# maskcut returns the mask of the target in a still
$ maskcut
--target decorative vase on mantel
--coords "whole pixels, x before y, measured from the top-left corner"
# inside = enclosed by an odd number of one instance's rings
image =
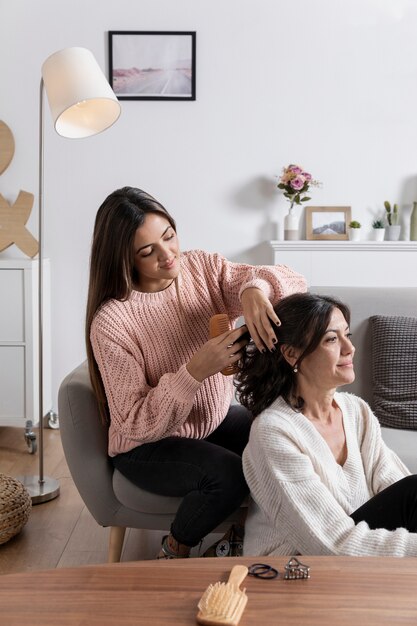
[[[292,202],[290,206],[288,214],[284,217],[284,240],[291,240],[289,241],[299,240],[299,220],[298,216],[294,212],[294,203]]]
[[[413,206],[411,215],[410,224],[410,240],[413,241],[417,241],[417,202],[413,202]]]
[[[411,233],[411,218],[413,209],[413,205],[406,205],[402,207],[401,216],[401,239],[404,241],[410,241]]]

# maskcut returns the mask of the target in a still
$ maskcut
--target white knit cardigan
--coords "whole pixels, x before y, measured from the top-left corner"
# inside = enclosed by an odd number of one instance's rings
[[[383,443],[379,423],[367,403],[350,393],[335,393],[335,399],[342,412],[348,455],[343,467],[338,464],[325,440],[305,416],[292,410],[281,397],[254,420],[249,441],[243,455],[243,468],[252,496],[245,530],[244,555],[344,555],[417,556],[417,533],[411,533],[402,527],[392,531],[381,529],[371,530],[364,521],[356,525],[349,515],[377,493],[410,473],[398,457]]]

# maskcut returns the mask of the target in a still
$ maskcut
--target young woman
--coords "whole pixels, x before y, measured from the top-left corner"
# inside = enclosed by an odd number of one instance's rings
[[[397,456],[383,442],[378,421],[367,404],[355,395],[337,392],[336,388],[354,381],[353,359],[355,351],[349,330],[350,313],[347,306],[331,298],[307,293],[289,296],[273,308],[281,323],[280,327],[273,325],[278,341],[277,352],[259,353],[250,346],[246,347],[236,382],[241,403],[249,409],[255,417],[248,444],[243,454],[244,473],[252,496],[245,529],[244,555],[350,555],[417,556],[417,476],[412,476]]]
[[[251,421],[249,413],[245,408],[231,404],[234,382],[220,373],[225,366],[238,361],[247,339],[243,335],[248,328],[258,350],[273,351],[276,338],[270,322],[280,323],[271,306],[288,294],[305,289],[305,279],[286,267],[253,266],[231,263],[221,256],[200,251],[180,252],[175,223],[163,206],[146,192],[126,186],[110,194],[98,210],[93,235],[86,327],[87,351],[92,383],[104,418],[109,420],[109,454],[115,466],[130,480],[145,490],[167,496],[179,496],[183,499],[168,536],[163,539],[160,558],[186,557],[195,545],[240,506],[248,491],[242,471],[241,454],[247,442]],[[227,313],[232,324],[243,314],[247,327],[231,330],[213,339],[208,339],[209,318],[216,313]]]

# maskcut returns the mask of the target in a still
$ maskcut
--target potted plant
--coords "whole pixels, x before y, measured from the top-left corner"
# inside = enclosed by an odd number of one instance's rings
[[[386,216],[388,224],[387,231],[387,240],[392,241],[396,241],[400,238],[401,225],[398,223],[399,219],[399,214],[398,205],[394,204],[392,208],[390,202],[386,201],[385,200],[384,205],[386,212]]]
[[[383,241],[385,236],[385,225],[384,221],[380,219],[377,219],[372,222],[373,236],[373,240],[378,241]]]
[[[356,220],[352,220],[349,224],[348,226],[349,230],[348,229],[349,239],[352,241],[359,241],[360,239],[360,235],[361,223]]]

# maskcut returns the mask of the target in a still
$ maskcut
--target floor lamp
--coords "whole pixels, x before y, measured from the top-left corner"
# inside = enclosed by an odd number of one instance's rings
[[[92,136],[103,131],[116,122],[120,115],[121,109],[120,104],[93,55],[89,50],[79,47],[70,47],[57,52],[47,58],[42,67],[42,75],[40,83],[39,118],[39,224],[38,229],[39,243],[38,266],[38,332],[39,368],[39,476],[26,476],[20,477],[31,497],[33,505],[51,500],[59,495],[59,484],[56,479],[44,476],[44,460],[43,437],[44,424],[43,389],[43,205],[43,192],[44,92],[46,92],[56,132],[61,136],[74,139]]]

